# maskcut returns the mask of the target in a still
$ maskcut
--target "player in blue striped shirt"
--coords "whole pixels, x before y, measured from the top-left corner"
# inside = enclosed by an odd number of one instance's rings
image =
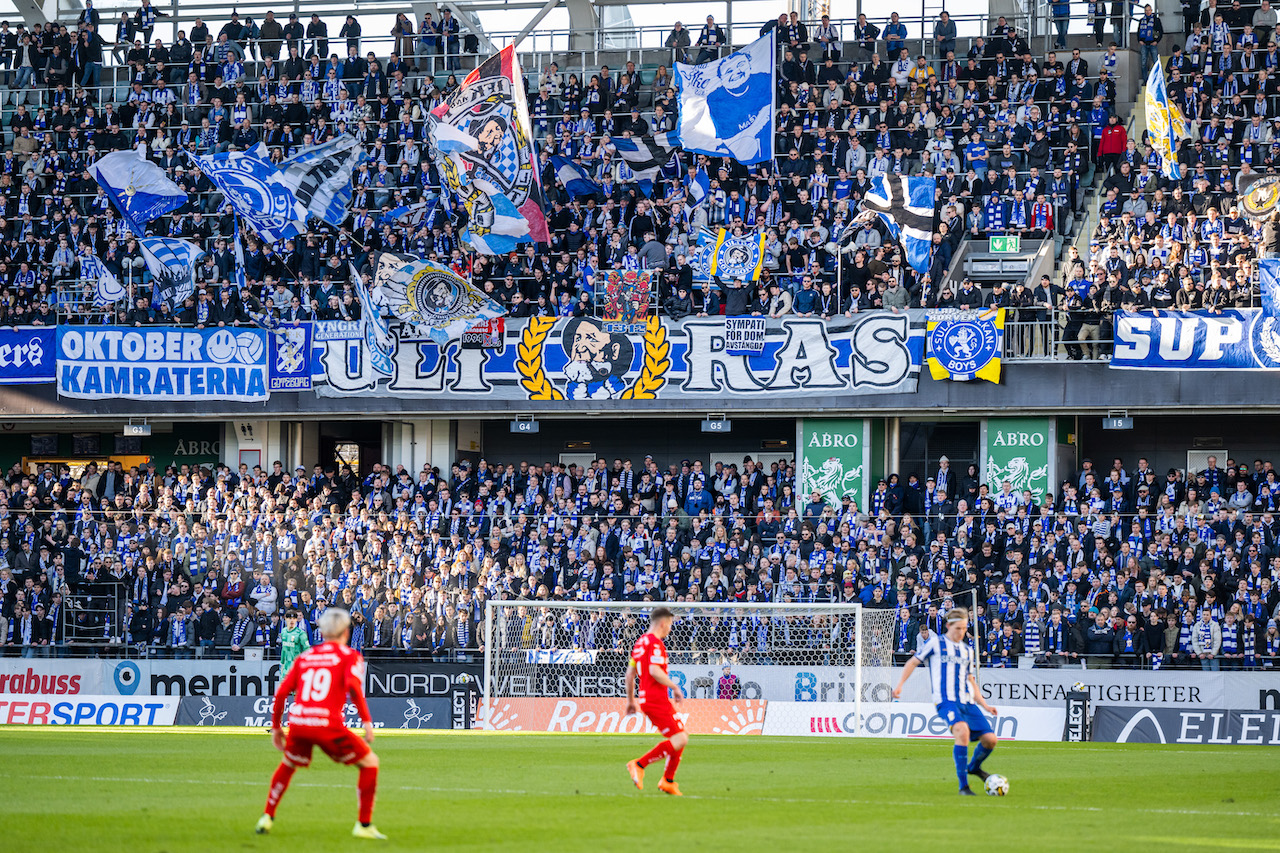
[[[925,662],[929,668],[932,696],[938,715],[946,721],[955,738],[953,753],[960,795],[975,796],[968,783],[969,774],[985,780],[988,774],[980,767],[996,746],[997,738],[982,710],[996,717],[998,711],[986,702],[979,689],[975,678],[973,652],[967,642],[968,612],[958,608],[947,612],[947,627],[945,635],[933,634],[905,664],[899,683],[893,691],[894,700],[900,698],[903,686],[917,666]],[[972,761],[968,760],[968,748],[972,735],[980,736]]]

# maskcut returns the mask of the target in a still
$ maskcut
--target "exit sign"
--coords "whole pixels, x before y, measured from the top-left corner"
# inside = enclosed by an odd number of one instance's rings
[[[989,253],[1016,253],[1020,251],[1020,236],[1007,235],[1005,236],[993,236],[989,237]]]
[[[1113,416],[1111,417],[1104,417],[1102,427],[1105,430],[1129,430],[1133,429],[1133,421],[1132,417]]]

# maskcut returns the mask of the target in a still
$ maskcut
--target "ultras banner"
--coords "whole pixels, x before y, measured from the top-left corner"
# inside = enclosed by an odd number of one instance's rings
[[[791,397],[811,399],[816,395],[915,393],[924,351],[925,317],[923,310],[895,314],[881,313],[838,319],[798,318],[766,321],[763,345],[759,352],[730,354],[726,317],[677,320],[650,316],[642,325],[619,325],[588,317],[509,319],[497,349],[463,349],[456,340],[442,347],[401,327],[393,351],[393,370],[388,378],[373,368],[354,323],[316,323],[315,390],[321,396],[362,395],[530,401],[621,400],[722,400],[737,397]]]

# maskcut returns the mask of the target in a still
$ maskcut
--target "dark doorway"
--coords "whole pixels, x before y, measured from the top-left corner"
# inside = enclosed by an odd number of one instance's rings
[[[349,422],[322,422],[319,429],[320,463],[327,467],[333,465],[339,472],[344,464],[348,464],[357,475],[364,476],[374,463],[386,461],[382,457],[382,423],[378,421],[353,421]]]
[[[936,423],[903,421],[901,425],[901,466],[898,473],[904,477],[915,472],[922,482],[937,473],[939,456],[946,455],[950,461],[950,469],[963,476],[969,464],[978,462],[980,438],[980,423],[976,421],[940,422]]]

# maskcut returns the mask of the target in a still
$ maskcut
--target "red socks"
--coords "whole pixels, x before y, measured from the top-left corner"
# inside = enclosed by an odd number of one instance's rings
[[[288,786],[296,768],[286,763],[282,762],[277,768],[273,775],[264,811],[269,816],[274,818],[278,804]]]
[[[673,781],[681,759],[683,751],[683,749],[670,751],[665,767],[664,775],[664,779],[669,782]]]
[[[637,761],[641,767],[645,767],[671,754],[671,746],[669,740],[664,740],[660,742]]]
[[[358,784],[359,814],[358,819],[361,824],[371,824],[377,781],[378,767],[360,767],[359,771]]]

